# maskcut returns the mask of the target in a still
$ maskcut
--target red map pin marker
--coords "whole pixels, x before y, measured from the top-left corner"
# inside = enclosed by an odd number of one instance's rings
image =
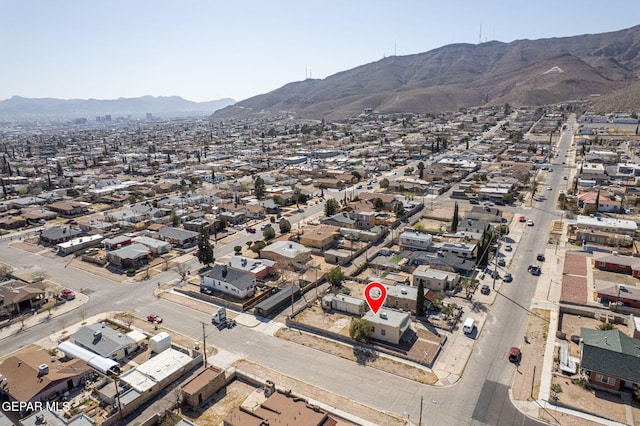
[[[365,298],[370,308],[374,314],[377,314],[380,309],[383,305],[386,299],[387,295],[387,290],[381,283],[377,282],[372,282],[367,285],[364,292]]]

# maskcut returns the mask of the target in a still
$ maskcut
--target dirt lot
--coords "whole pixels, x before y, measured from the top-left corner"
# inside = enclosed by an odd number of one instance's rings
[[[233,366],[242,371],[253,374],[262,378],[272,380],[276,385],[293,390],[297,393],[316,400],[333,407],[338,407],[339,409],[376,424],[392,426],[398,426],[407,424],[403,419],[381,412],[355,402],[347,398],[332,393],[284,375],[269,369],[245,360],[236,361]],[[349,426],[353,424],[340,419],[338,426]]]
[[[568,342],[569,354],[571,356],[579,357],[580,356],[578,344],[571,342],[571,336],[573,335],[580,336],[580,328],[585,327],[583,328],[597,329],[602,322],[594,318],[584,317],[568,314],[561,314],[558,329],[566,334],[566,340],[562,342]],[[622,330],[621,325],[616,326]]]
[[[215,394],[208,400],[204,401],[201,409],[192,409],[185,406],[181,409],[181,414],[189,420],[199,425],[205,426],[222,424],[225,417],[239,407],[242,403],[250,394],[256,390],[254,387],[239,381],[235,380],[229,386]]]
[[[430,384],[434,384],[438,379],[436,375],[431,372],[413,366],[407,363],[394,360],[384,356],[377,356],[365,351],[356,350],[351,346],[299,331],[288,328],[282,328],[276,334],[277,337],[286,339],[328,353],[365,365],[395,374],[421,383]]]
[[[534,400],[538,398],[544,351],[548,330],[548,323],[550,315],[548,310],[534,309],[533,314],[529,316],[529,320],[526,331],[526,335],[529,343],[522,343],[521,347],[522,353],[522,358],[520,364],[516,369],[512,386],[513,396],[515,400]]]

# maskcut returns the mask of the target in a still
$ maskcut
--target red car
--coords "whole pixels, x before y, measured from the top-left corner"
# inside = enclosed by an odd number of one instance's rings
[[[163,322],[163,318],[156,314],[149,314],[147,317],[147,321],[159,324]]]
[[[256,233],[256,229],[252,227],[247,226],[245,229],[247,232],[252,233]]]
[[[72,290],[68,289],[64,289],[61,294],[64,299],[67,300],[74,300],[76,296],[75,297],[75,293]]]
[[[519,222],[523,223],[523,222],[527,221],[526,220],[525,216],[520,216],[519,218]]]
[[[509,356],[508,357],[510,362],[515,363],[519,362],[521,358],[521,352],[519,348],[517,347],[511,347],[509,352]]]

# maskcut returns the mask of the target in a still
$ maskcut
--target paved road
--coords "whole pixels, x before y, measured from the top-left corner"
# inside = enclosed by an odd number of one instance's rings
[[[508,399],[508,390],[515,368],[506,358],[508,347],[520,345],[526,325],[529,305],[535,290],[535,279],[526,273],[525,266],[535,258],[535,253],[544,249],[546,241],[533,232],[526,232],[516,250],[514,264],[522,265],[521,269],[513,270],[514,283],[505,285],[488,315],[486,324],[466,367],[464,376],[456,385],[448,388],[430,387],[387,373],[358,365],[346,360],[275,338],[256,329],[241,327],[220,331],[207,325],[207,342],[232,353],[304,381],[324,388],[380,410],[400,415],[408,415],[415,424],[420,411],[420,398],[424,397],[422,425],[453,425],[484,424],[494,425],[537,424],[516,410]],[[0,243],[0,260],[19,268],[37,266],[47,272],[52,280],[75,289],[81,288],[91,297],[85,308],[88,315],[111,310],[129,310],[142,316],[151,311],[158,312],[172,329],[202,341],[202,322],[209,323],[209,315],[152,297],[152,288],[158,283],[177,278],[175,271],[166,271],[143,283],[116,283],[70,266],[65,268],[59,258],[52,259],[7,247],[7,240]],[[51,324],[41,324],[18,336],[8,338],[0,342],[0,352],[7,353],[50,334],[53,325],[80,320],[77,312],[70,312],[58,318]],[[547,230],[550,221],[556,217],[551,199],[530,211],[536,222],[536,231]],[[255,238],[252,233],[225,247],[216,247],[216,258],[232,252],[233,246]],[[323,208],[320,204],[304,212],[306,217]],[[567,144],[569,139],[562,137],[561,146]],[[561,179],[561,172],[552,176]],[[336,198],[344,195],[338,192]]]

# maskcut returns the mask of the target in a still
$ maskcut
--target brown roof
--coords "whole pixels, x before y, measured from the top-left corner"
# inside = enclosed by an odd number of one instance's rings
[[[15,303],[19,303],[25,300],[28,300],[40,294],[45,294],[44,285],[41,283],[37,283],[31,284],[17,280],[13,280],[3,284],[0,288],[0,297],[1,301],[0,304],[5,305],[10,305]]]
[[[0,366],[0,374],[7,379],[7,388],[9,393],[15,398],[20,401],[28,401],[34,398],[49,387],[58,383],[83,374],[91,370],[84,361],[78,359],[74,359],[67,362],[62,362],[57,358],[53,363],[47,350],[41,349],[16,354],[7,358]],[[45,375],[40,376],[38,367],[42,364],[47,364],[49,368],[49,373]]]
[[[339,228],[329,225],[321,224],[323,225],[319,225],[311,227],[304,227],[304,233],[303,238],[308,240],[317,241],[322,241],[331,236],[337,236],[339,232]]]
[[[223,373],[221,369],[216,368],[212,366],[209,366],[190,381],[183,387],[183,391],[188,394],[195,394],[200,390],[207,384],[215,379],[219,374]]]

